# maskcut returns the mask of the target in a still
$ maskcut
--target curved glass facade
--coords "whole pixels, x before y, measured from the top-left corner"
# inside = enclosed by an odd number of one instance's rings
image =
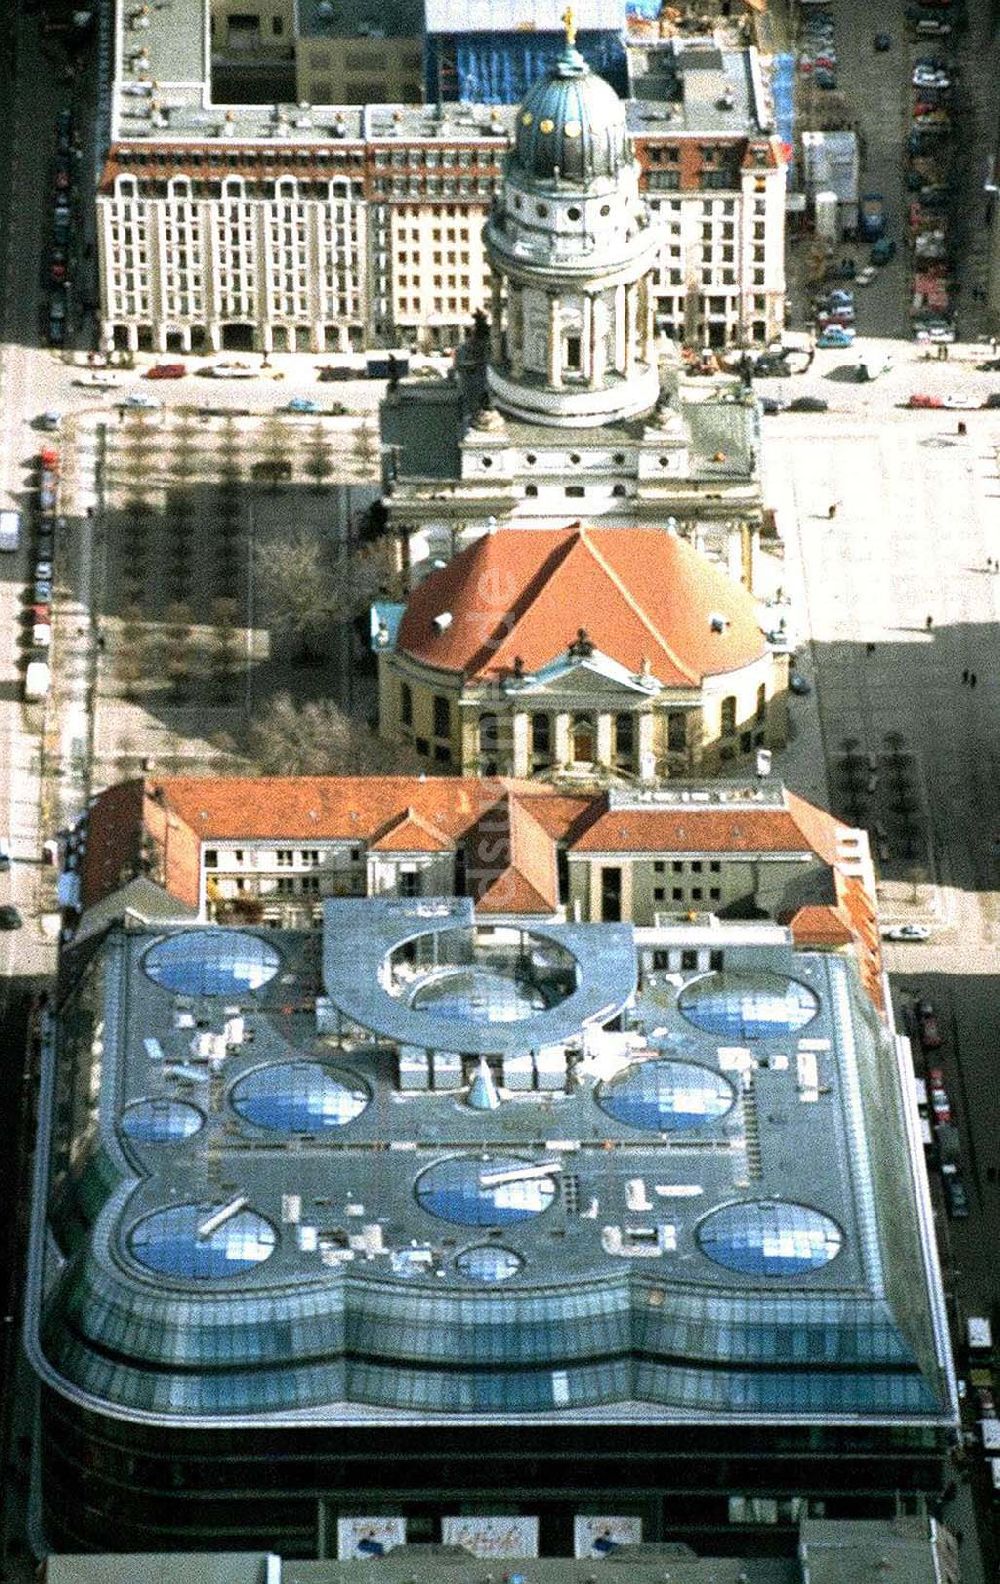
[[[736,1040],[751,1040],[794,1033],[809,1024],[819,1011],[819,998],[809,987],[793,979],[763,971],[754,974],[711,973],[683,987],[677,998],[678,1009],[690,1023],[703,1031]]]
[[[417,1180],[415,1189],[418,1203],[432,1215],[452,1223],[474,1226],[498,1226],[528,1220],[549,1208],[556,1196],[555,1173],[545,1173],[529,1176],[516,1175],[532,1171],[531,1161],[507,1157],[484,1157],[463,1154],[440,1161],[425,1170]]]
[[[249,1209],[240,1210],[216,1227],[209,1225],[220,1207],[183,1204],[157,1211],[145,1217],[132,1228],[127,1241],[133,1256],[148,1269],[162,1274],[201,1280],[224,1278],[252,1268],[269,1258],[276,1246],[276,1233],[269,1221]]]
[[[610,1116],[633,1127],[654,1131],[684,1131],[719,1119],[729,1111],[735,1101],[735,1091],[722,1074],[700,1064],[664,1059],[632,1064],[599,1087],[596,1097],[598,1105]]]
[[[277,950],[261,937],[242,930],[215,929],[211,930],[184,930],[159,941],[147,950],[142,959],[142,967],[149,978],[164,988],[179,993],[208,996],[230,996],[258,989],[270,981],[278,971],[281,960]]]
[[[133,1141],[146,1143],[175,1142],[190,1137],[203,1126],[204,1116],[198,1107],[187,1102],[166,1098],[155,1098],[136,1102],[126,1108],[121,1117],[121,1128],[125,1136]]]
[[[516,1275],[524,1267],[524,1260],[513,1250],[498,1244],[487,1244],[464,1250],[455,1258],[455,1267],[459,1274],[474,1283],[491,1284],[505,1281]]]
[[[370,1102],[370,1092],[365,1084],[353,1075],[316,1062],[298,1061],[257,1068],[236,1081],[230,1095],[231,1105],[241,1117],[259,1127],[283,1132],[312,1132],[346,1125],[362,1113]]]
[[[796,1275],[820,1269],[836,1257],[843,1243],[843,1234],[836,1222],[819,1211],[798,1204],[776,1201],[750,1201],[726,1205],[708,1215],[697,1228],[697,1240],[704,1253],[717,1264],[736,1272],[772,1277]]]

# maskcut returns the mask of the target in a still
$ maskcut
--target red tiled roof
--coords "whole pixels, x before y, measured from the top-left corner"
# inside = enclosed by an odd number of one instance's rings
[[[686,851],[707,852],[815,852],[828,864],[835,862],[837,821],[829,814],[785,790],[785,808],[767,808],[748,803],[735,803],[729,806],[688,804],[670,807],[644,806],[610,809],[602,797],[596,817],[584,823],[580,833],[568,839],[572,852]]]
[[[454,848],[454,841],[429,821],[417,814],[411,805],[406,810],[390,819],[382,830],[368,844],[371,851],[416,851],[425,852],[429,850],[446,851]]]
[[[790,926],[795,946],[800,948],[850,945],[854,938],[853,933],[835,905],[810,905],[799,908],[790,921]]]
[[[656,528],[585,528],[578,526],[554,530],[503,530],[483,536],[422,582],[412,594],[399,630],[398,648],[422,663],[472,679],[510,674],[518,656],[528,672],[542,668],[568,646],[582,627],[597,649],[637,674],[648,658],[655,676],[670,685],[698,687],[703,677],[735,671],[767,654],[752,597],[681,539]],[[717,612],[728,620],[724,632],[713,631],[710,617]],[[452,618],[442,630],[434,620],[447,614]]]
[[[494,804],[465,835],[466,884],[479,909],[488,912],[554,912],[558,904],[557,867],[554,842],[527,804],[515,795]]]

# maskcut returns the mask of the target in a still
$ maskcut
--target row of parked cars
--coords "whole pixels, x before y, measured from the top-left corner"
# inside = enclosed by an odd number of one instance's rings
[[[48,345],[62,347],[66,339],[66,326],[70,284],[70,250],[72,231],[71,207],[75,180],[76,153],[73,143],[73,119],[71,109],[65,108],[58,112],[56,124],[56,143],[52,179],[52,228],[47,263],[47,301],[46,326]]]
[[[809,5],[802,8],[800,31],[800,51],[798,61],[799,72],[824,90],[835,90],[837,86],[837,58],[834,20],[832,12],[822,5]]]
[[[26,650],[25,697],[34,701],[47,696],[51,682],[52,609],[55,537],[59,522],[58,505],[60,455],[56,444],[46,443],[39,450],[37,461],[37,508],[33,515],[32,569],[24,608],[24,638]]]
[[[944,1042],[939,1018],[933,1003],[921,997],[913,1007],[911,1032],[915,1034],[926,1061],[926,1078],[915,1077],[915,1091],[926,1153],[940,1168],[943,1197],[948,1214],[954,1219],[966,1219],[970,1212],[970,1200],[961,1165],[960,1137],[940,1055]]]
[[[915,341],[945,345],[955,340],[953,293],[954,283],[950,251],[950,222],[953,116],[952,93],[955,72],[945,52],[954,24],[954,6],[950,0],[916,0],[907,11],[914,38],[929,45],[929,52],[918,56],[911,75],[910,123],[907,144],[906,184],[908,196],[907,228],[912,264],[910,317]]]

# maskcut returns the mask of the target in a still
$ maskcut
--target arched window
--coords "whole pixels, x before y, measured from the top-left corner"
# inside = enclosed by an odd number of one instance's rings
[[[551,757],[551,727],[550,716],[542,711],[531,715],[532,751],[532,756],[535,761],[542,762],[548,762]]]
[[[497,715],[491,711],[480,715],[478,723],[479,739],[479,750],[481,755],[490,756],[497,754],[499,741],[499,723]]]

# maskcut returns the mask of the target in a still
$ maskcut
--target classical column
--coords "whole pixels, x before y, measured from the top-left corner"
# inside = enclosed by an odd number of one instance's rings
[[[593,346],[594,300],[590,292],[585,292],[582,297],[581,348],[581,372],[589,387],[594,386],[593,367],[594,363]]]
[[[591,384],[595,387],[603,386],[606,374],[607,354],[607,308],[602,298],[594,297],[592,304],[592,338],[591,365]]]
[[[477,763],[479,751],[477,714],[470,710],[462,710],[460,718],[461,752],[461,774],[472,775],[477,774]]]
[[[524,310],[523,287],[508,282],[507,339],[507,351],[509,364],[512,374],[516,377],[520,377],[524,370],[523,348],[524,344]]]
[[[636,287],[633,282],[625,287],[625,371],[626,375],[630,374],[634,368],[636,348],[637,316],[637,308]]]
[[[638,757],[640,779],[648,781],[656,778],[655,729],[656,722],[653,711],[650,707],[639,714],[638,721]]]
[[[529,753],[529,716],[524,710],[514,710],[512,717],[512,773],[514,777],[526,777],[530,774]]]
[[[557,766],[567,764],[571,761],[570,733],[571,715],[567,712],[557,712],[554,718],[553,761]]]
[[[491,282],[491,301],[490,344],[491,358],[494,363],[499,363],[503,356],[503,345],[501,315],[501,285],[498,275],[493,275]]]
[[[643,275],[638,283],[638,304],[640,351],[640,360],[648,363],[651,359],[653,344],[653,324],[651,294],[649,288],[649,275]]]
[[[622,283],[615,287],[614,328],[614,343],[613,366],[619,372],[624,372],[626,367],[626,319],[625,298],[626,288]]]
[[[548,382],[550,386],[560,386],[562,382],[562,327],[561,304],[558,296],[553,295],[549,300]]]
[[[596,759],[599,764],[611,766],[613,758],[613,718],[610,713],[602,712],[597,715],[596,746]]]

